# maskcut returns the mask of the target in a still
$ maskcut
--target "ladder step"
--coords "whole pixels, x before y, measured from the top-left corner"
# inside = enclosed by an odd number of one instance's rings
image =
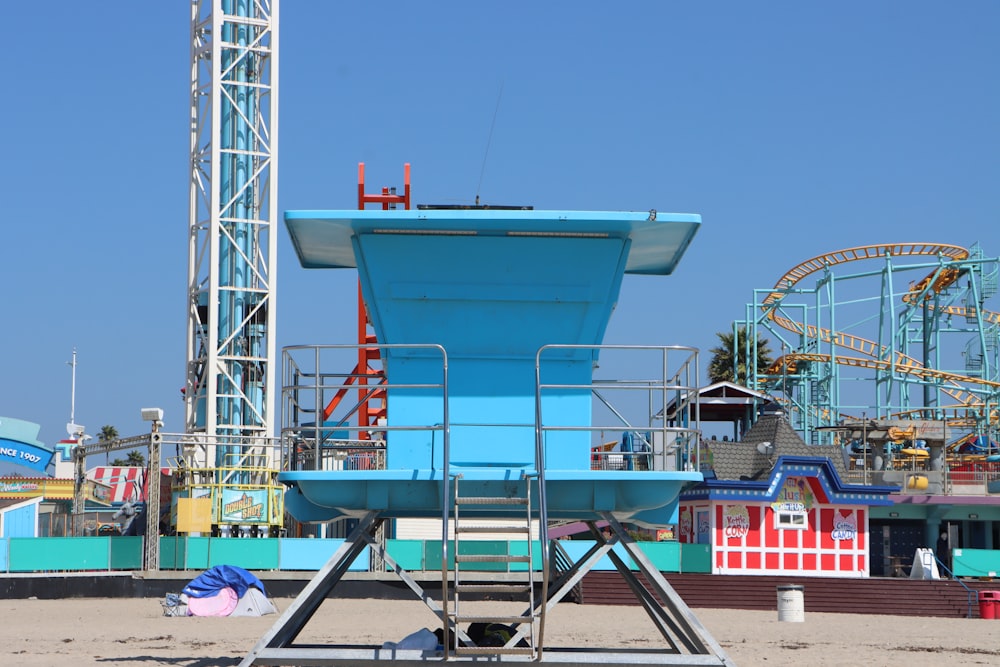
[[[524,563],[530,561],[530,555],[485,554],[456,554],[455,558],[456,562],[485,562],[508,563]]]
[[[454,650],[456,655],[533,655],[535,651],[530,647],[459,647]]]
[[[506,625],[531,623],[535,617],[514,615],[504,616],[492,615],[494,616],[466,616],[454,615],[454,619],[456,623],[468,622],[469,623],[487,623],[485,624],[496,623]]]
[[[531,587],[520,583],[510,584],[463,584],[459,583],[453,588],[460,593],[495,593],[516,594],[514,593],[526,594],[531,591]]]
[[[463,533],[530,533],[530,527],[523,525],[487,526],[459,526],[454,529],[458,532]]]
[[[480,497],[472,496],[462,497],[460,496],[455,498],[456,504],[463,505],[528,505],[528,499],[523,497]]]

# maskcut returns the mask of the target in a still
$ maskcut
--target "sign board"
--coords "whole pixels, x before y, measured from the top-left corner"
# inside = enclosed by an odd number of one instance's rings
[[[40,427],[36,424],[6,417],[0,417],[0,462],[11,463],[44,473],[53,459],[55,452],[36,440],[37,435]]]
[[[41,497],[52,500],[72,500],[74,496],[74,480],[66,479],[35,478],[7,477],[9,478],[0,478],[0,498],[28,498]]]
[[[221,514],[220,523],[257,524],[268,523],[268,489],[253,489],[247,490],[224,488],[221,493]]]
[[[212,529],[212,504],[210,496],[199,498],[177,498],[176,530],[180,533],[200,533],[209,534]]]

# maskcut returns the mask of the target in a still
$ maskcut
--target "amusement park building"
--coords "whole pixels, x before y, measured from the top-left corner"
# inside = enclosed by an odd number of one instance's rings
[[[874,470],[846,445],[807,445],[783,415],[777,412],[761,416],[740,442],[707,440],[700,466],[706,477],[705,482],[682,493],[677,534],[680,541],[711,544],[714,573],[764,574],[790,571],[821,576],[892,576],[908,573],[917,548],[933,548],[946,566],[950,566],[950,555],[958,550],[995,550],[1000,544],[1000,500],[988,478],[997,476],[997,462],[949,464],[940,472],[923,469],[930,463],[898,456],[882,470]],[[726,401],[742,416],[741,389],[734,385],[728,389]],[[930,485],[915,484],[922,476],[933,479]],[[867,435],[877,440],[881,432],[873,431]]]
[[[73,508],[77,493],[71,450],[78,442],[64,439],[51,449],[36,439],[40,428],[38,424],[5,417],[0,421],[0,462],[12,465],[12,471],[0,476],[0,538],[21,537],[66,537],[74,535],[72,524]],[[98,466],[88,469],[81,481],[84,519],[82,535],[117,534],[122,523],[114,523],[116,512],[127,502],[142,502],[146,497],[146,469],[141,467],[117,466]],[[170,469],[162,469],[161,483],[165,499],[170,497]]]
[[[789,574],[856,577],[870,575],[869,525],[870,507],[891,504],[892,487],[848,484],[839,447],[806,445],[779,413],[762,416],[740,442],[709,441],[701,465],[706,481],[682,493],[679,511],[678,537],[681,542],[710,544],[712,552],[712,572],[720,574]]]

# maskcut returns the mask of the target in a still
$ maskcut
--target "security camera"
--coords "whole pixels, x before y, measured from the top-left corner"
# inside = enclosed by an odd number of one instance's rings
[[[141,408],[141,416],[144,421],[157,422],[162,421],[163,417],[163,410],[160,408]]]

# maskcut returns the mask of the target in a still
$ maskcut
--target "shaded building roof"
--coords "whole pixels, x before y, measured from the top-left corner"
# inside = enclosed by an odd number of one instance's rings
[[[716,478],[722,480],[744,480],[749,481],[767,478],[780,457],[820,457],[829,459],[838,475],[844,480],[847,474],[842,448],[835,445],[807,445],[780,412],[762,415],[740,442],[733,442],[713,440],[703,442],[710,452],[706,463],[714,472]]]
[[[890,494],[898,489],[891,486],[862,485],[847,483],[844,450],[836,445],[807,445],[780,412],[769,412],[760,418],[740,442],[710,441],[703,443],[704,453],[700,467],[706,478],[702,483],[682,492],[680,497],[690,500],[723,500],[727,502],[775,502],[790,481],[801,477],[814,478],[816,490],[825,503],[859,505],[892,505]]]
[[[728,381],[719,381],[698,390],[700,418],[704,422],[736,422],[746,419],[755,413],[760,406],[767,403],[771,400],[768,395]],[[667,405],[666,411],[668,420],[674,419],[678,401],[675,397]],[[687,393],[681,395],[681,401],[687,401]],[[656,416],[662,416],[662,412]]]

